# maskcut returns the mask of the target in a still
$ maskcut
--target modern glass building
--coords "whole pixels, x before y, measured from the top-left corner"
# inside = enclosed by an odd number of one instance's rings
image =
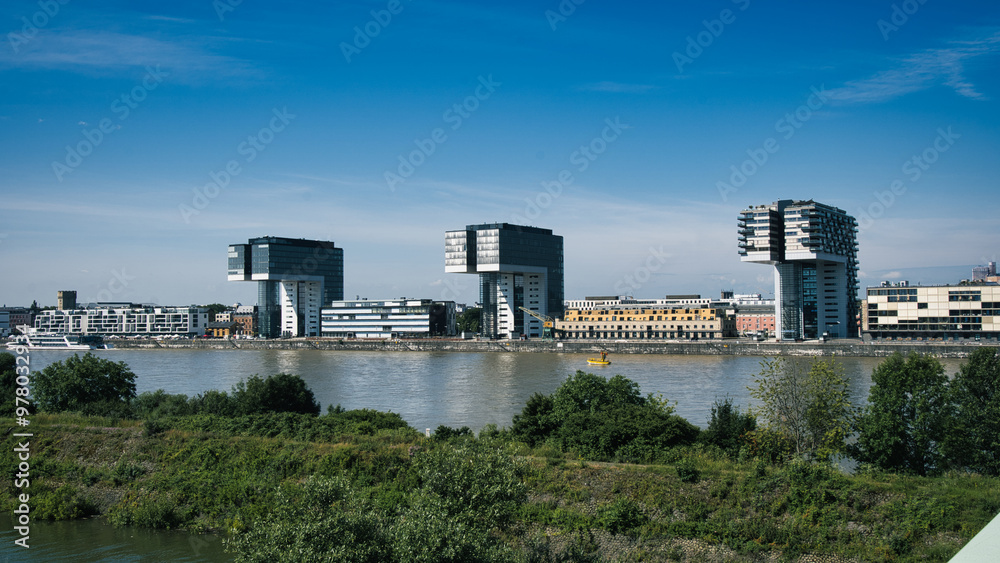
[[[267,338],[286,336],[320,336],[320,310],[324,304],[343,299],[343,249],[335,247],[334,242],[266,236],[249,240],[247,244],[230,245],[228,251],[228,281],[258,281],[258,335]]]
[[[523,307],[544,316],[557,317],[562,315],[564,292],[563,238],[546,229],[502,223],[467,225],[464,230],[446,231],[445,236],[445,272],[450,273],[474,273],[480,275],[480,302],[482,307],[481,330],[483,336],[493,338],[542,337],[543,322],[519,309]]]
[[[780,200],[769,205],[754,206],[742,211],[738,220],[740,261],[767,264],[775,267],[775,334],[785,340],[816,338],[824,334],[830,337],[858,336],[857,221],[841,209],[812,201]]]

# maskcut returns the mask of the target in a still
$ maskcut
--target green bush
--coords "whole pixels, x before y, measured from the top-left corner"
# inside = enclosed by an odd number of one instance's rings
[[[129,403],[135,396],[135,375],[124,362],[115,362],[100,358],[88,352],[82,357],[75,355],[63,361],[56,362],[35,373],[32,379],[32,394],[40,410],[48,412],[82,411],[86,414],[116,418],[127,418],[131,416]]]
[[[632,534],[648,521],[648,517],[636,503],[627,498],[621,498],[599,509],[599,524],[605,529],[614,534]]]
[[[178,513],[176,505],[167,494],[155,492],[143,493],[130,493],[118,503],[110,508],[108,512],[108,520],[116,526],[131,526],[155,529],[170,529],[175,528],[185,519],[183,514]]]
[[[531,397],[520,414],[514,417],[512,436],[534,447],[544,442],[589,459],[605,460],[650,461],[659,457],[666,450],[679,445],[688,445],[694,442],[700,431],[697,427],[673,413],[673,408],[655,396],[642,397],[637,384],[619,374],[609,379],[578,370],[575,375],[571,376],[549,397],[537,394]]]
[[[256,375],[238,383],[234,388],[231,395],[236,405],[236,411],[240,414],[254,414],[270,412],[289,412],[318,415],[321,407],[300,376],[281,373],[263,379]]]
[[[50,520],[66,520],[82,518],[98,513],[97,509],[91,501],[82,495],[73,487],[67,484],[55,490],[44,490],[31,496],[33,517]]]
[[[691,483],[696,483],[700,480],[701,474],[694,461],[688,458],[684,458],[677,462],[676,466],[676,470],[678,477],[682,482]]]
[[[707,429],[702,433],[701,438],[707,443],[715,445],[730,455],[735,457],[743,444],[742,438],[748,433],[756,429],[756,417],[751,413],[741,413],[738,406],[733,406],[731,399],[727,397],[721,402],[717,400],[713,406]]]

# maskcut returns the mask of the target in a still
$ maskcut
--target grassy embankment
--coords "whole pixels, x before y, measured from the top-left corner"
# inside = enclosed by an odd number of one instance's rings
[[[823,466],[794,462],[774,466],[761,460],[734,460],[716,449],[699,445],[666,451],[657,465],[633,465],[584,461],[544,447],[533,449],[506,441],[502,432],[494,441],[526,461],[527,501],[519,505],[513,526],[501,534],[528,561],[580,560],[667,561],[748,561],[786,559],[877,561],[946,561],[1000,510],[1000,479],[967,474],[925,478],[879,473],[848,476]],[[280,414],[230,418],[195,416],[129,422],[67,414],[32,416],[31,469],[32,518],[76,518],[100,513],[113,524],[233,534],[268,516],[277,502],[279,488],[292,492],[308,476],[345,476],[382,512],[398,511],[420,484],[413,462],[414,452],[453,447],[460,436],[448,441],[424,438],[395,414],[349,411],[319,416]],[[4,456],[2,509],[12,510],[15,456]],[[10,453],[17,444],[9,433],[3,446]]]

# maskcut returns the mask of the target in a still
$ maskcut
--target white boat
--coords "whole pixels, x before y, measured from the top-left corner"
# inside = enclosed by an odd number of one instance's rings
[[[38,332],[37,329],[22,326],[20,328],[23,335],[16,340],[7,343],[7,347],[12,349],[22,345],[29,349],[62,350],[90,350],[97,349],[98,345],[81,342],[80,335],[73,334],[51,333],[46,333]]]

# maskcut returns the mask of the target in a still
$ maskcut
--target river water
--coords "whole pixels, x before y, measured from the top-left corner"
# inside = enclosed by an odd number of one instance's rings
[[[97,356],[127,363],[136,375],[137,392],[160,390],[189,396],[213,389],[229,391],[239,380],[256,374],[263,377],[283,372],[302,376],[325,411],[327,406],[339,404],[346,409],[367,408],[398,413],[412,426],[420,430],[444,425],[456,428],[467,426],[477,431],[487,424],[507,426],[534,392],[549,394],[578,369],[608,376],[620,374],[638,383],[643,394],[657,393],[676,405],[676,413],[698,426],[706,427],[714,401],[728,397],[744,410],[752,404],[747,387],[760,369],[760,358],[733,356],[615,355],[609,367],[588,366],[584,354],[492,352],[488,353],[323,351],[319,350],[201,350],[181,349],[94,351]],[[0,561],[91,561],[114,562],[153,561],[231,561],[223,552],[217,537],[115,529],[99,520],[62,523],[32,522],[30,551],[15,546],[10,514],[0,516]],[[867,396],[871,374],[879,358],[839,358],[851,383],[854,404],[862,404]],[[72,355],[64,351],[35,351],[31,353],[32,372]],[[955,373],[961,360],[942,360],[948,374]]]

